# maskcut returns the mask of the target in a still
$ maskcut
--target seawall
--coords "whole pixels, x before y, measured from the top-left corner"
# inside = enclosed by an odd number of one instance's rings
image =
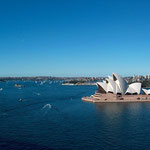
[[[88,97],[82,97],[82,100],[87,102],[100,103],[109,103],[114,102],[112,103],[121,102],[121,103],[128,102],[150,102],[150,95],[117,95],[109,93],[106,94],[96,93],[92,96]]]

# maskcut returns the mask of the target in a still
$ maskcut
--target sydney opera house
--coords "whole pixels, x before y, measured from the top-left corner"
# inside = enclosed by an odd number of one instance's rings
[[[109,76],[108,77],[105,81],[101,82],[97,82],[98,89],[100,93],[110,93],[122,95],[128,94],[127,95],[131,94],[130,95],[140,94],[141,90],[141,83],[133,83],[128,85],[128,84],[125,79],[124,79],[120,76],[114,73],[113,72],[112,76],[113,77]]]
[[[101,82],[97,82],[98,90],[95,94],[89,97],[83,97],[82,99],[83,101],[94,102],[150,102],[150,89],[141,89],[141,83],[137,82],[129,84],[128,84],[126,80],[120,76],[114,73],[113,72],[112,76],[107,76],[109,77],[105,80]]]

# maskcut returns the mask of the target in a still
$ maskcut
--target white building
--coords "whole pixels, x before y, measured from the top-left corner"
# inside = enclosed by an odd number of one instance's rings
[[[124,95],[125,94],[140,94],[141,90],[141,83],[138,82],[134,83],[133,83],[129,85],[128,84],[125,79],[124,79],[120,76],[114,73],[113,72],[112,76],[113,77],[109,76],[108,77],[105,81],[101,82],[97,82],[97,86],[98,86],[100,92],[103,93],[107,93],[120,94]]]

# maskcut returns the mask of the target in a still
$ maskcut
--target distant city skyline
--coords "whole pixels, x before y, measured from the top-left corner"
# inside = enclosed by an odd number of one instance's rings
[[[0,0],[0,7],[0,62],[1,66],[0,77],[13,76],[13,77],[24,76],[39,76],[78,77],[89,76],[93,77],[106,76],[114,72],[122,76],[145,75],[150,75],[150,71],[147,66],[149,65],[150,45],[150,9],[149,11],[150,1],[146,0],[125,0],[121,1],[103,0],[102,1],[96,0],[55,0],[57,1],[47,0]]]

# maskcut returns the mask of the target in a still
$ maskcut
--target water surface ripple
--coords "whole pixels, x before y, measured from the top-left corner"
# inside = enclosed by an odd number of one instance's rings
[[[128,103],[96,104],[84,102],[81,101],[81,97],[84,96],[94,94],[96,87],[94,86],[62,86],[60,82],[46,82],[42,84],[31,81],[10,81],[5,83],[0,83],[0,88],[4,88],[0,93],[0,150],[12,149],[15,150],[27,150],[31,149],[50,150],[75,150],[79,149],[88,150],[128,150],[134,150],[149,149],[150,145],[150,103]],[[14,88],[15,83],[26,85],[22,88]]]

